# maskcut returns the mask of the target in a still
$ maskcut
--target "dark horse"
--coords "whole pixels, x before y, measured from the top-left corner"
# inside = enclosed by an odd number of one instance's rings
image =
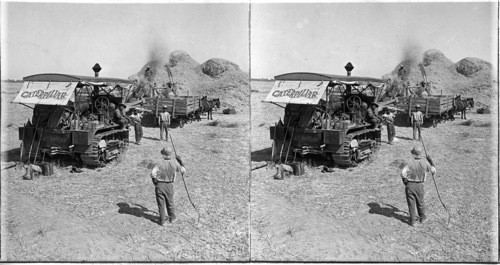
[[[452,110],[452,114],[450,117],[453,121],[454,119],[454,114],[458,112],[462,113],[461,114],[461,119],[466,119],[466,113],[467,107],[469,107],[473,108],[474,106],[474,101],[472,97],[463,99],[459,94],[454,100],[454,106]]]
[[[212,111],[214,107],[216,108],[220,108],[220,102],[219,98],[212,99],[208,99],[207,96],[203,96],[201,99],[201,112],[207,112],[207,119],[213,120],[212,115]]]

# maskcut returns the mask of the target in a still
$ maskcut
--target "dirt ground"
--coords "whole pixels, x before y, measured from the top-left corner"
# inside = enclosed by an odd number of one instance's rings
[[[120,161],[113,162],[104,168],[96,169],[83,168],[83,173],[70,173],[71,166],[55,168],[55,174],[30,181],[21,179],[22,172],[13,168],[2,170],[2,220],[2,261],[244,261],[249,259],[249,123],[249,108],[236,115],[223,115],[221,109],[212,116],[218,122],[211,125],[207,119],[187,124],[182,128],[170,129],[176,150],[186,163],[187,171],[186,180],[190,195],[200,214],[190,204],[182,181],[178,179],[175,184],[175,197],[178,219],[176,223],[162,227],[157,224],[157,206],[147,164],[161,158],[160,151],[163,145],[171,143],[159,142],[159,128],[144,128],[144,137],[140,145],[134,145],[133,128],[130,137],[131,143],[126,153]],[[25,123],[32,113],[27,107],[9,103],[15,95],[15,86],[9,89],[8,85],[2,85],[2,161],[17,161],[19,157],[18,127]]]
[[[485,262],[498,260],[498,222],[497,137],[491,129],[498,127],[494,121],[496,114],[487,115],[467,114],[469,123],[461,125],[464,121],[459,119],[440,124],[435,128],[425,128],[422,135],[428,153],[433,157],[437,166],[436,182],[442,199],[452,216],[448,225],[448,214],[441,204],[432,180],[428,180],[425,185],[429,221],[422,226],[413,228],[407,224],[408,210],[398,166],[402,161],[412,159],[410,149],[420,142],[412,141],[412,129],[408,127],[396,127],[396,137],[394,145],[388,145],[385,127],[381,147],[372,160],[364,162],[359,167],[348,169],[336,169],[331,173],[321,173],[321,167],[308,167],[304,176],[293,176],[284,180],[273,180],[274,171],[262,168],[251,171],[251,259],[259,261],[363,261],[410,262]],[[251,135],[252,163],[257,164],[271,159],[271,144],[269,126],[274,125],[284,113],[283,109],[275,105],[261,102],[272,87],[273,82],[252,82],[251,109],[252,128]],[[465,126],[469,125],[481,125],[490,127]]]
[[[122,159],[100,169],[83,169],[83,173],[70,173],[71,167],[56,167],[54,175],[30,181],[21,179],[22,172],[13,168],[1,171],[1,225],[1,261],[324,261],[485,262],[498,261],[498,161],[496,113],[489,115],[468,114],[468,119],[439,124],[437,128],[424,128],[423,135],[426,147],[437,164],[437,183],[441,197],[451,214],[450,222],[431,181],[426,182],[426,198],[430,220],[423,226],[412,228],[407,223],[407,207],[398,167],[403,160],[412,159],[409,150],[419,142],[412,141],[412,129],[397,126],[395,145],[387,145],[384,129],[382,146],[373,159],[351,169],[336,169],[331,173],[322,173],[319,167],[307,167],[305,175],[282,180],[273,180],[274,172],[263,168],[250,171],[250,164],[269,160],[271,155],[269,129],[283,114],[283,109],[262,101],[272,86],[271,82],[252,82],[252,90],[258,90],[251,95],[252,109],[233,115],[214,114],[215,124],[205,120],[171,130],[176,149],[186,162],[188,173],[186,179],[190,194],[200,213],[200,218],[189,202],[181,180],[174,185],[179,222],[162,228],[156,223],[157,207],[147,164],[160,158],[159,151],[164,143],[159,141],[158,128],[144,128],[144,138],[141,145],[135,145],[131,131],[131,144]],[[7,103],[15,97],[14,89],[2,84],[2,161],[17,161],[19,148],[17,128],[31,118],[31,110],[23,106]]]

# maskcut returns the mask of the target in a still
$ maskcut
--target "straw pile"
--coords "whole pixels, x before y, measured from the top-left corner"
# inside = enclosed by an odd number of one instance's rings
[[[195,61],[188,53],[178,50],[173,52],[168,56],[158,56],[147,63],[140,69],[138,73],[129,77],[129,79],[136,80],[137,83],[149,90],[156,84],[157,87],[165,87],[170,80],[165,64],[171,68],[173,80],[177,85],[177,91],[179,95],[207,95],[211,98],[220,98],[222,107],[246,105],[248,104],[249,91],[248,74],[240,70],[238,65],[230,61],[223,59],[210,59],[201,64]]]
[[[460,94],[465,97],[473,97],[474,100],[485,105],[491,105],[491,97],[496,93],[498,88],[495,85],[497,78],[494,73],[491,63],[481,59],[468,57],[454,63],[449,59],[440,51],[435,49],[425,51],[421,56],[409,56],[401,62],[389,73],[383,76],[384,79],[391,78],[391,80],[398,80],[398,71],[400,66],[403,65],[406,72],[403,80],[410,82],[411,87],[417,86],[423,79],[422,74],[419,68],[419,64],[423,64],[428,79],[431,83],[431,93],[435,95],[441,94],[446,95],[455,95]]]

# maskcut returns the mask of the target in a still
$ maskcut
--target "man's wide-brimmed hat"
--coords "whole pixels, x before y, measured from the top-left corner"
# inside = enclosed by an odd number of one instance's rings
[[[379,105],[378,104],[374,102],[374,103],[371,104],[371,106],[374,106],[379,107]]]
[[[411,150],[411,154],[416,155],[414,156],[420,157],[422,153],[422,149],[419,147],[415,147]]]
[[[167,109],[169,108],[165,105],[161,108],[166,109]]]
[[[417,108],[420,108],[420,105],[418,104],[417,103],[415,107]]]
[[[167,146],[163,148],[160,153],[165,157],[165,158],[170,159],[172,155],[172,151],[171,147]]]
[[[116,105],[121,106],[122,106],[126,108],[127,106],[123,103],[119,103]]]

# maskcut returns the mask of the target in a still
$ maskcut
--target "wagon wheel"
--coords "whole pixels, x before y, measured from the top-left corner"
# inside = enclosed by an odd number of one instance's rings
[[[108,109],[109,105],[109,99],[106,97],[102,96],[98,98],[97,98],[95,102],[94,103],[95,107],[101,112],[104,112]]]
[[[347,107],[351,112],[355,112],[356,111],[360,108],[361,102],[362,102],[360,97],[356,96],[352,96],[348,98],[346,102]]]
[[[185,118],[183,117],[181,117],[179,121],[179,127],[182,128],[184,127],[185,122]]]

